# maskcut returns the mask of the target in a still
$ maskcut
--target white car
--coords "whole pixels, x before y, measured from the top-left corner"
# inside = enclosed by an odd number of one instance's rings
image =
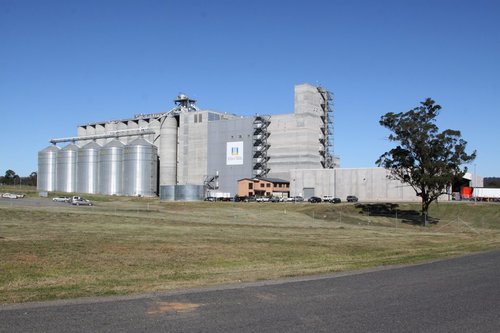
[[[19,197],[15,194],[9,193],[4,193],[2,196],[2,198],[16,199]]]
[[[54,197],[52,200],[52,201],[57,202],[70,202],[71,200],[71,198],[69,197]]]
[[[295,197],[290,197],[285,201],[290,202],[303,202],[304,200],[304,198],[300,196],[293,196]]]

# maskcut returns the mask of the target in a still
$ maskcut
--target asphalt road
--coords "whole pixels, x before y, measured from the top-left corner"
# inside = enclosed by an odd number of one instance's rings
[[[500,332],[500,250],[489,252],[419,265],[307,278],[265,282],[177,292],[166,294],[155,294],[117,298],[100,298],[0,306],[0,332],[347,332]]]

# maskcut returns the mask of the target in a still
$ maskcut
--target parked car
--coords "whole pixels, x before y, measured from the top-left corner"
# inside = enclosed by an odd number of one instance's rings
[[[235,202],[253,202],[257,201],[255,196],[242,196],[236,195],[233,200]]]
[[[246,197],[244,201],[247,202],[253,202],[257,201],[257,197],[255,196],[250,196]]]
[[[234,202],[245,202],[247,198],[247,196],[243,196],[235,195],[234,198]]]
[[[73,196],[70,201],[72,202],[85,200],[85,199],[79,196]]]
[[[274,196],[272,197],[271,197],[269,201],[272,202],[281,202],[282,200],[282,198]]]
[[[2,197],[5,198],[16,199],[20,198],[24,198],[25,196],[25,194],[6,193],[2,194]]]
[[[356,196],[352,195],[348,195],[346,199],[348,203],[349,202],[358,202],[358,198]]]
[[[341,203],[341,199],[339,198],[333,198],[328,202],[336,204],[337,203]]]
[[[258,202],[267,202],[271,199],[268,197],[262,196],[264,197],[257,197],[256,200]]]
[[[308,202],[313,203],[318,203],[322,202],[322,199],[318,197],[314,196],[312,198],[311,196],[308,200]]]
[[[94,204],[90,201],[85,199],[80,199],[82,200],[74,200],[72,201],[72,205],[81,206],[91,206]]]
[[[213,202],[217,200],[215,197],[209,196],[210,197],[206,197],[204,200],[204,201],[208,201]]]
[[[300,202],[304,201],[303,197],[299,196],[296,196],[292,197],[287,198],[287,200],[285,201],[290,202]]]
[[[52,200],[52,201],[57,202],[70,202],[71,200],[71,198],[69,197],[62,196],[60,197],[54,197]]]
[[[333,201],[334,197],[329,195],[326,195],[322,197],[322,201],[325,202],[331,202],[332,199]]]

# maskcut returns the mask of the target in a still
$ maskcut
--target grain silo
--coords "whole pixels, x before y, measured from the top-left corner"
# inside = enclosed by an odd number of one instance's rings
[[[171,201],[175,200],[175,187],[177,183],[177,150],[178,120],[172,116],[165,117],[162,123],[160,134],[160,197],[164,200]]]
[[[99,150],[99,169],[98,176],[99,182],[98,191],[100,194],[111,195],[119,195],[123,194],[122,180],[123,174],[123,162],[124,144],[117,140],[113,140],[109,142]]]
[[[157,147],[152,144],[148,141],[142,138],[138,138],[129,144],[125,146],[124,151],[123,168],[123,194],[131,196],[157,196],[157,180],[158,158]]]
[[[76,192],[76,178],[77,156],[79,148],[76,144],[69,144],[60,150],[57,155],[57,161],[56,166],[57,170],[56,183],[56,190],[60,192]]]
[[[40,191],[54,191],[56,188],[56,172],[57,156],[60,149],[56,145],[51,145],[42,150],[38,154],[38,162],[37,185],[37,189]]]
[[[176,185],[174,194],[176,201],[199,201],[204,199],[205,195],[205,187],[202,185],[187,184],[185,185]]]
[[[78,150],[77,159],[77,174],[76,191],[80,193],[87,193],[94,194],[98,192],[98,165],[100,145],[93,141],[84,146]]]

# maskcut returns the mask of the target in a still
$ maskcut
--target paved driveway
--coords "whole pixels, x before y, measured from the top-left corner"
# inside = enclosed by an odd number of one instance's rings
[[[283,280],[199,290],[116,298],[100,298],[0,306],[0,332],[499,332],[500,325],[500,251],[484,253],[419,265],[298,279]]]

